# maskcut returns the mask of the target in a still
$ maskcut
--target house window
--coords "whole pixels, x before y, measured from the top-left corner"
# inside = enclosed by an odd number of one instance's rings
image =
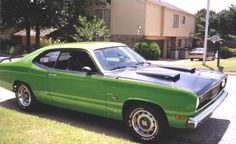
[[[95,13],[97,18],[102,19],[104,20],[107,27],[109,30],[111,27],[111,10],[109,9],[96,9]]]
[[[183,24],[185,24],[186,18],[187,17],[183,16],[182,23]]]
[[[174,14],[173,26],[174,28],[178,28],[179,26],[179,15],[178,14]]]

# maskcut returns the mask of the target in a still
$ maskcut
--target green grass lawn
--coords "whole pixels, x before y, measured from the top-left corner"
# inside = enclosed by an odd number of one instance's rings
[[[217,67],[217,60],[211,61],[206,61],[206,66],[202,65],[202,61],[199,61],[195,60],[197,61],[184,60],[176,62],[175,61],[175,65],[181,66],[192,67],[201,68],[205,68],[213,70],[218,70],[228,72],[236,72],[236,57],[232,58],[226,59],[221,59],[220,62],[220,68]]]
[[[93,132],[71,126],[68,124],[55,121],[26,114],[18,112],[1,107],[0,108],[0,144],[127,144],[132,142],[121,139],[107,136],[106,135]]]

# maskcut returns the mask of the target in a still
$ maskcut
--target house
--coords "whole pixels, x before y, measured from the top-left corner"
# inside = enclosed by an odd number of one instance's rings
[[[44,43],[45,39],[48,39],[47,35],[55,31],[57,29],[51,28],[48,28],[40,30],[40,44],[43,43]],[[19,37],[21,40],[21,44],[23,47],[24,49],[26,46],[26,30],[24,29],[25,30],[21,30],[13,34],[13,37]],[[35,39],[36,37],[36,33],[35,29],[31,29],[30,34],[31,47],[34,47],[36,43]]]
[[[135,42],[141,39],[145,39],[155,41],[158,43],[161,49],[163,58],[169,58],[173,50],[189,47],[191,47],[192,42],[192,38],[195,32],[195,16],[187,12],[168,3],[164,2],[160,0],[111,0],[111,5],[101,4],[106,0],[90,0],[87,5],[86,12],[89,15],[95,15],[99,18],[104,19],[107,25],[111,32],[112,36],[111,40],[125,43],[132,47]]]

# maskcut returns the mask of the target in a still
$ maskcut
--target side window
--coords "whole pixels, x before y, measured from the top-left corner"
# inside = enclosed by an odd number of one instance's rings
[[[55,68],[60,70],[77,71],[79,72],[84,66],[88,66],[94,71],[92,72],[97,72],[97,70],[93,62],[90,57],[87,53],[83,51],[73,50],[64,50],[66,51],[62,51],[60,55],[57,63]]]
[[[36,58],[35,62],[39,64],[50,68],[54,68],[55,64],[60,53],[60,51],[50,51],[52,52],[47,52],[41,55],[37,58]]]

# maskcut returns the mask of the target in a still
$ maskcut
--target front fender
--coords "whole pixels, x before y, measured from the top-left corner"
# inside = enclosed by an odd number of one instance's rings
[[[162,108],[165,113],[166,113],[170,126],[175,126],[175,116],[183,116],[187,117],[194,114],[196,108],[197,102],[198,97],[194,93],[170,87],[163,86],[155,84],[144,83],[140,82],[125,80],[116,79],[108,78],[106,87],[107,91],[106,100],[106,108],[107,116],[111,118],[122,119],[122,110],[125,102],[132,100],[142,101],[148,103],[154,104]],[[113,99],[114,96],[119,97],[118,101]],[[186,122],[181,122],[184,123]]]

